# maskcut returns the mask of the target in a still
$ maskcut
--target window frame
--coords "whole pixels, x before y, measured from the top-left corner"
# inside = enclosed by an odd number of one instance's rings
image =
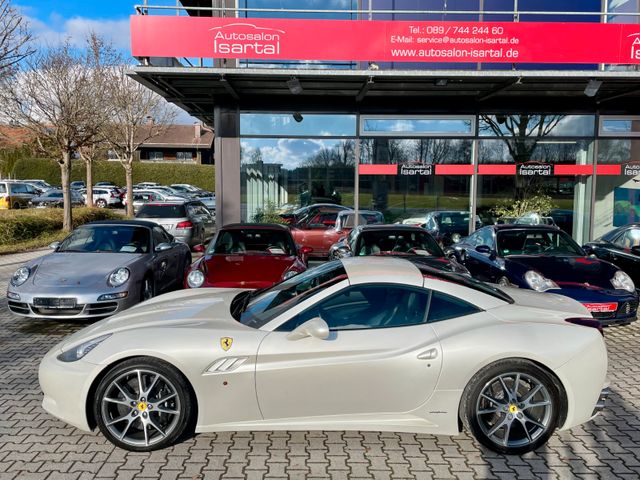
[[[640,116],[632,115],[600,115],[598,121],[598,131],[597,133],[599,137],[607,137],[630,138],[635,138],[640,137],[640,131],[634,132],[606,132],[604,129],[604,124],[607,120],[622,121],[636,121],[640,122]]]
[[[426,138],[424,137],[439,138],[472,138],[476,136],[477,126],[477,115],[360,115],[358,125],[361,138],[370,137]],[[364,123],[368,120],[385,120],[405,121],[419,120],[426,121],[431,120],[435,121],[442,120],[455,120],[468,121],[470,124],[470,132],[427,132],[405,131],[367,131]]]

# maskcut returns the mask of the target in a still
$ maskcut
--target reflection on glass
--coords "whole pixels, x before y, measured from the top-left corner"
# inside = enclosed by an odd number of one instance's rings
[[[366,118],[362,120],[362,134],[369,134],[384,133],[416,135],[424,134],[429,135],[469,135],[473,134],[473,123],[471,119],[427,119],[395,118],[374,119]]]
[[[356,115],[309,114],[297,112],[294,114],[279,114],[271,113],[267,114],[249,113],[243,113],[240,117],[240,129],[241,135],[283,136],[339,136],[356,136]]]
[[[241,142],[241,198],[242,206],[241,217],[242,221],[254,221],[258,218],[264,218],[265,213],[275,216],[279,213],[287,213],[300,207],[314,203],[335,203],[349,206],[353,205],[355,159],[354,154],[355,141],[350,139],[325,139],[273,138],[255,139],[243,138]]]
[[[436,175],[433,169],[430,174],[403,175],[399,169],[398,175],[360,175],[360,207],[384,212],[387,220],[393,222],[424,215],[429,211],[440,210],[469,211],[469,201],[471,177],[466,175]],[[361,163],[409,165],[424,164],[430,165],[471,164],[473,142],[469,139],[439,139],[435,138],[409,139],[376,138],[361,140]]]
[[[631,118],[625,119],[613,119],[603,118],[601,122],[601,134],[621,134],[619,135],[629,134],[636,136],[640,135],[640,118],[632,119]]]
[[[479,164],[517,163],[538,162],[552,164],[590,164],[593,144],[592,139],[554,140],[506,138],[498,140],[479,140]]]
[[[640,203],[635,200],[640,198],[640,186],[639,177],[633,175],[633,169],[625,169],[626,163],[633,167],[640,159],[640,139],[601,139],[599,144],[597,164],[612,165],[621,165],[619,175],[598,175],[596,185],[593,224],[594,238],[598,238],[618,225],[640,220],[640,216],[636,210]]]
[[[508,137],[524,138],[531,137],[535,138],[544,137],[570,137],[575,136],[582,137],[594,135],[595,119],[594,115],[570,115],[548,114],[526,115],[480,115],[479,136]]]

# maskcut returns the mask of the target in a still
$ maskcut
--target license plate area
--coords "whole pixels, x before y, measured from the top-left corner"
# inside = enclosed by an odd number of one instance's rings
[[[34,306],[42,308],[57,309],[75,309],[77,305],[77,298],[45,298],[37,297],[33,299]]]

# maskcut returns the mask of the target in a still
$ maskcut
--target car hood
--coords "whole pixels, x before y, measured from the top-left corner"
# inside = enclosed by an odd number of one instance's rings
[[[514,305],[526,307],[532,309],[543,309],[555,312],[561,312],[586,317],[591,317],[591,313],[579,302],[567,296],[555,294],[550,292],[543,293],[525,289],[521,289],[514,287],[508,287],[496,286],[514,300]]]
[[[37,266],[33,280],[33,284],[37,287],[80,287],[85,288],[97,285],[104,288],[108,275],[118,268],[130,266],[145,255],[126,253],[109,253],[105,252],[91,253],[56,252],[43,257]]]
[[[253,282],[270,282],[274,283],[278,282],[282,279],[282,275],[292,266],[295,261],[296,257],[283,255],[239,254],[232,255],[209,255],[204,258],[206,265],[206,274],[207,282],[211,283],[224,282],[236,282],[240,287],[248,278]]]
[[[120,313],[96,323],[66,338],[60,346],[62,349],[99,336],[129,330],[152,327],[173,328],[207,325],[208,328],[218,329],[230,332],[249,329],[237,321],[230,315],[230,305],[235,296],[246,289],[209,289],[181,290],[162,295],[134,306]]]
[[[514,255],[506,257],[506,265],[509,270],[510,264],[516,264],[524,269],[533,269],[555,282],[560,286],[578,286],[587,283],[591,286],[595,286],[608,289],[612,289],[611,280],[618,268],[610,263],[591,257],[536,255]]]

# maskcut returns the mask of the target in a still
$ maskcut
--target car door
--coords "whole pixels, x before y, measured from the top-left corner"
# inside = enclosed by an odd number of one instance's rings
[[[174,245],[171,249],[159,252],[155,250],[157,246],[163,243],[173,244],[173,241],[170,235],[160,226],[154,226],[153,231],[154,257],[154,271],[156,292],[159,293],[165,291],[175,285],[177,281],[181,282],[183,279],[177,279],[178,273],[178,264],[179,248]]]
[[[257,359],[256,382],[258,400],[264,419],[271,419],[407,412],[417,408],[426,401],[434,390],[440,371],[442,358],[439,343],[433,329],[426,322],[426,310],[429,299],[429,291],[421,288],[392,284],[366,284],[346,287],[317,302],[310,300],[311,305],[302,312],[289,319],[264,339],[260,346]],[[287,337],[294,328],[315,317],[322,317],[330,327],[329,337],[324,340],[314,337],[292,340]]]

